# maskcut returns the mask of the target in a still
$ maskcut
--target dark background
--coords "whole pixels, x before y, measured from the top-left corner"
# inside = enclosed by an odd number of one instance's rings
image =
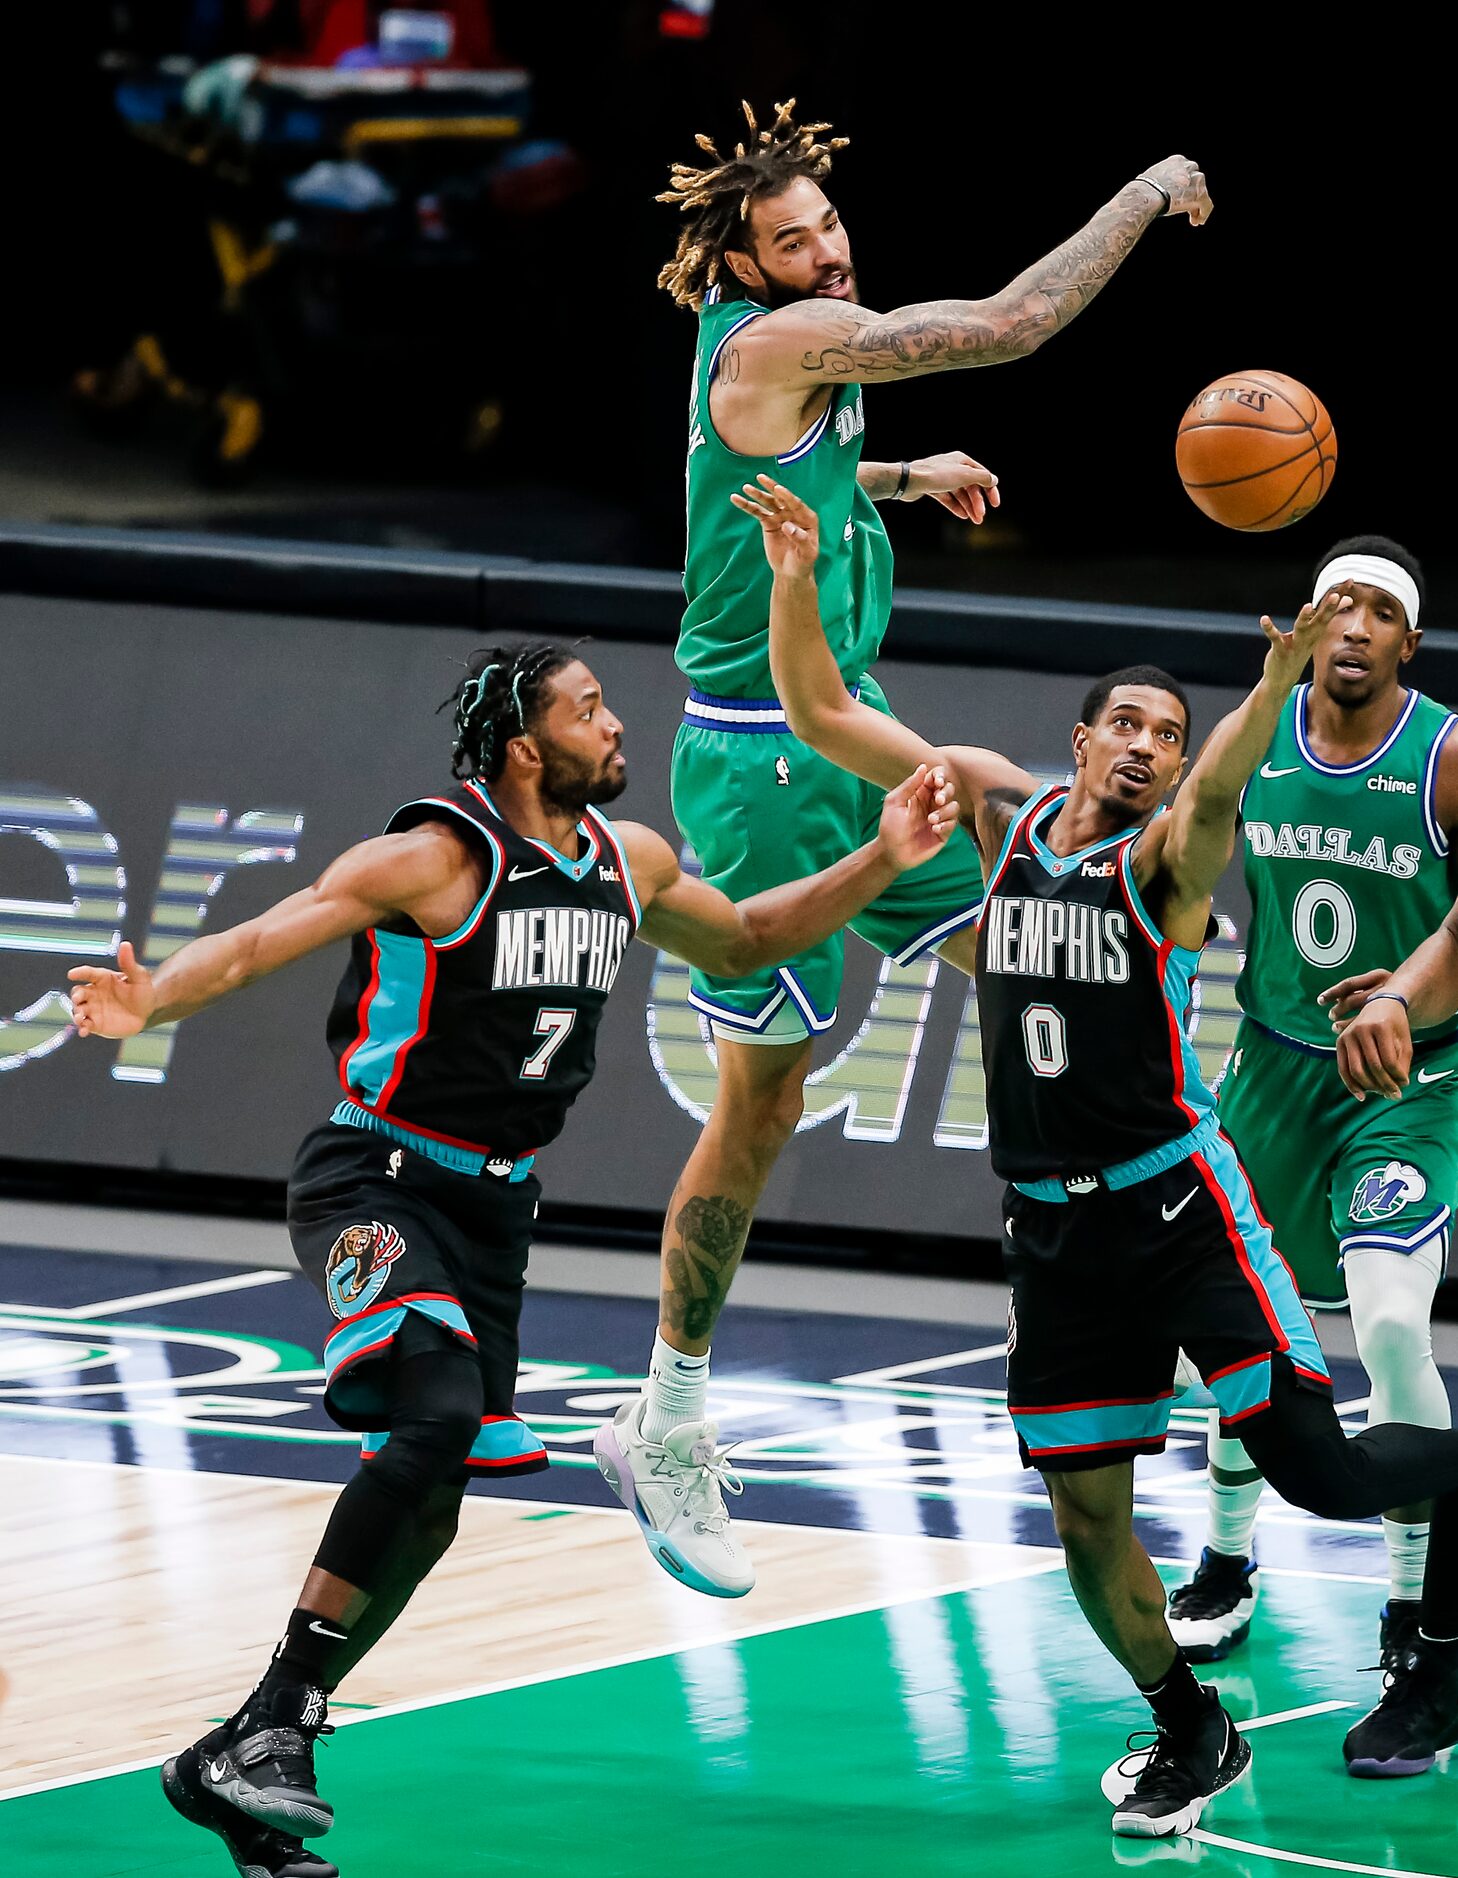
[[[1434,27],[1373,20],[1345,33],[1325,16],[1191,22],[1160,8],[1099,16],[721,0],[703,42],[664,39],[655,4],[496,4],[500,47],[535,77],[534,131],[566,139],[585,167],[576,197],[509,230],[491,257],[493,293],[469,367],[500,389],[504,416],[496,446],[468,471],[385,430],[276,425],[246,491],[208,496],[189,483],[178,438],[165,422],[129,444],[103,444],[82,434],[64,404],[69,373],[114,348],[139,298],[185,329],[200,288],[193,218],[158,161],[143,162],[116,127],[96,60],[130,18],[135,43],[175,44],[174,7],[74,3],[48,10],[50,44],[11,62],[6,115],[11,341],[0,361],[0,517],[219,528],[674,567],[681,555],[683,417],[694,325],[653,284],[675,238],[675,213],[652,199],[700,128],[732,140],[740,95],[761,105],[790,94],[852,138],[833,175],[868,305],[991,293],[1074,230],[1137,170],[1177,150],[1205,166],[1216,207],[1208,228],[1157,224],[1094,306],[1029,362],[872,390],[867,399],[870,457],[963,446],[1002,475],[1005,512],[981,533],[954,525],[927,501],[893,516],[901,582],[1256,610],[1290,608],[1313,560],[1336,535],[1369,528],[1398,534],[1429,562],[1437,624],[1454,594],[1446,477],[1451,171]],[[1313,386],[1332,412],[1341,449],[1336,481],[1319,514],[1284,534],[1227,534],[1193,510],[1174,478],[1172,440],[1181,411],[1199,387],[1228,369],[1284,370]]]

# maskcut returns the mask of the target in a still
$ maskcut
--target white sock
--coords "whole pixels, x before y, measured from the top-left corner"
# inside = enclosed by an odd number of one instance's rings
[[[1384,1516],[1382,1524],[1389,1560],[1390,1595],[1394,1599],[1412,1602],[1420,1602],[1427,1555],[1430,1528],[1428,1523],[1410,1523],[1392,1520]]]
[[[677,1350],[657,1334],[655,1341],[645,1391],[646,1404],[642,1419],[642,1432],[649,1441],[660,1442],[674,1427],[705,1420],[710,1354],[689,1355]]]
[[[1250,1557],[1258,1507],[1264,1483],[1239,1442],[1218,1434],[1218,1412],[1212,1413],[1209,1446],[1209,1480],[1206,1542],[1210,1549],[1228,1557]],[[1253,1475],[1252,1478],[1230,1480],[1231,1476]]]

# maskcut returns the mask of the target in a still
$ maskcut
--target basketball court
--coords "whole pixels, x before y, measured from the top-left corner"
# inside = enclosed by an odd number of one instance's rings
[[[552,1454],[550,1473],[469,1491],[460,1540],[397,1628],[342,1687],[318,1773],[339,1824],[318,1846],[351,1878],[430,1872],[635,1874],[690,1832],[696,1859],[736,1872],[1087,1873],[1115,1864],[1194,1865],[1213,1875],[1314,1871],[1458,1875],[1453,1775],[1363,1784],[1342,1771],[1340,1737],[1377,1695],[1375,1620],[1386,1577],[1376,1524],[1321,1522],[1267,1497],[1258,1536],[1264,1587],[1251,1644],[1217,1680],[1229,1707],[1256,1736],[1253,1775],[1213,1804],[1193,1838],[1146,1845],[1111,1839],[1099,1781],[1143,1716],[1072,1602],[1037,1477],[1021,1471],[1003,1405],[1001,1300],[995,1288],[779,1267],[747,1270],[721,1330],[712,1404],[733,1441],[759,1586],[742,1602],[699,1598],[658,1571],[591,1466],[591,1433],[638,1384],[652,1320],[652,1260],[629,1253],[542,1247],[524,1317],[520,1409]],[[159,1761],[237,1703],[274,1640],[355,1448],[320,1408],[323,1305],[290,1267],[281,1227],[8,1204],[0,1210],[0,1514],[5,1533],[0,1656],[12,1687],[0,1717],[0,1870],[33,1878],[225,1872],[223,1847],[175,1818],[156,1783]],[[1203,1415],[1178,1413],[1168,1454],[1138,1465],[1138,1530],[1170,1582],[1187,1570],[1203,1525]],[[1338,1399],[1349,1428],[1365,1414],[1361,1372],[1337,1358]]]

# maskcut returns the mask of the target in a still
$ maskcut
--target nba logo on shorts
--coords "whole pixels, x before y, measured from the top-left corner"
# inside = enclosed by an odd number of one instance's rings
[[[326,1291],[328,1304],[336,1317],[343,1319],[367,1309],[385,1286],[391,1266],[406,1250],[405,1241],[396,1228],[376,1221],[349,1226],[334,1242],[326,1262]]]

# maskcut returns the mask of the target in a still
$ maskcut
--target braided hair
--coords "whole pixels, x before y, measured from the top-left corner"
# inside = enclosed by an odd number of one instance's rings
[[[712,167],[672,164],[670,188],[655,199],[676,205],[686,214],[673,259],[660,270],[657,284],[669,292],[678,305],[698,309],[710,288],[721,285],[739,295],[737,279],[724,257],[728,249],[750,250],[748,224],[753,201],[778,195],[798,176],[820,183],[830,172],[833,153],[848,144],[846,137],[821,138],[829,123],[794,124],[795,99],[778,106],[771,128],[760,131],[749,103],[742,104],[750,139],[737,143],[732,158],[724,159],[708,136],[701,133],[694,140],[714,161]]]
[[[507,746],[513,736],[528,733],[546,701],[551,678],[579,657],[572,648],[549,642],[530,642],[517,647],[492,646],[478,650],[470,656],[465,677],[439,709],[454,708],[455,736],[452,752],[452,774],[459,778],[478,777],[488,783],[496,781],[505,765]]]

